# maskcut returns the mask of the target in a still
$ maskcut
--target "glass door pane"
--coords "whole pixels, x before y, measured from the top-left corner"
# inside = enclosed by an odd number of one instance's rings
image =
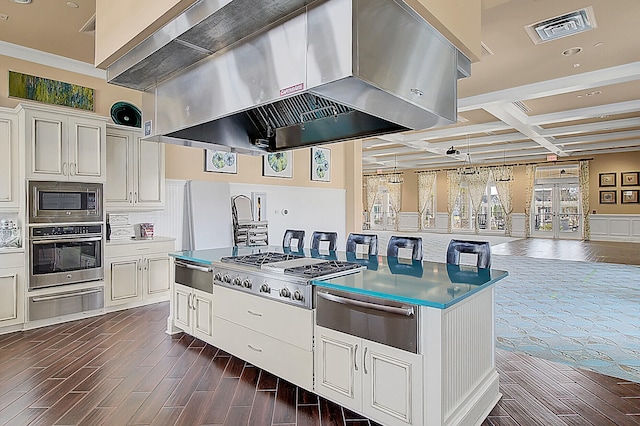
[[[541,236],[552,237],[554,229],[553,218],[553,185],[547,184],[536,184],[534,190],[533,208],[532,211],[533,227],[532,232],[534,235]]]
[[[559,208],[558,211],[558,229],[563,238],[574,238],[581,237],[581,227],[580,204],[579,190],[578,185],[572,184],[568,185],[558,185]]]

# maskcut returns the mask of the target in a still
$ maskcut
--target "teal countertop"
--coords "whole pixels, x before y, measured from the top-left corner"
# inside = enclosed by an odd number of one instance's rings
[[[358,262],[368,267],[361,272],[326,280],[313,280],[312,283],[317,287],[330,288],[394,300],[402,302],[444,309],[492,285],[509,274],[505,271],[493,269],[479,269],[473,266],[462,265],[458,266],[435,262],[423,262],[379,256],[354,255],[350,253],[340,252],[313,253],[308,249],[304,249],[303,253],[294,252],[294,254],[303,254],[308,257],[317,257]],[[244,255],[263,252],[283,252],[282,247],[274,246],[262,247],[235,247],[170,253],[172,257],[205,264],[210,264],[215,261],[219,261],[222,257]]]

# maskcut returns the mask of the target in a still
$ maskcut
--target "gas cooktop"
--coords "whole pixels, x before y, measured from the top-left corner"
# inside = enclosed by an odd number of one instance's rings
[[[221,258],[221,262],[240,264],[259,267],[266,264],[291,260],[300,258],[304,258],[304,256],[273,252],[265,252],[263,253],[258,253],[247,255]]]

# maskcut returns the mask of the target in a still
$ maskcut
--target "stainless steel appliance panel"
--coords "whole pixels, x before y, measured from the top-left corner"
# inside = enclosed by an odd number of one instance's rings
[[[213,295],[213,269],[211,265],[202,264],[176,259],[174,263],[175,269],[174,279],[175,283],[181,284]]]
[[[104,218],[103,211],[103,188],[101,183],[60,182],[46,181],[30,181],[28,185],[28,205],[29,223],[33,224],[44,223],[98,222],[102,222]]]
[[[104,308],[104,294],[103,287],[96,287],[87,289],[37,296],[28,297],[28,315],[29,321],[39,320],[99,309]]]
[[[317,325],[418,354],[418,323],[419,313],[417,305],[408,305],[398,302],[346,292],[316,288],[315,294],[316,316]]]
[[[104,276],[103,255],[103,225],[69,225],[67,226],[39,226],[30,228],[29,251],[29,289],[34,289],[83,282],[102,280]]]

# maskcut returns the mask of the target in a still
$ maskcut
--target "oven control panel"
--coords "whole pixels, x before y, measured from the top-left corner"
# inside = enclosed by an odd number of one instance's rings
[[[102,234],[102,225],[68,225],[66,226],[40,226],[31,228],[31,237],[65,236],[76,235],[89,235]]]

